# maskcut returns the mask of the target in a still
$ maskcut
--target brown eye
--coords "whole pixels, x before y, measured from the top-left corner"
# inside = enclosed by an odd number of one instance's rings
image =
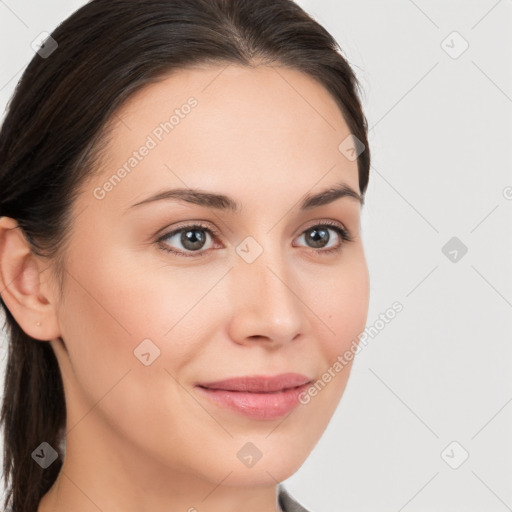
[[[354,240],[348,231],[337,224],[326,222],[326,223],[315,225],[304,231],[299,238],[303,237],[307,246],[312,249],[317,249],[318,254],[328,254],[340,251],[342,247],[345,243]],[[334,247],[328,245],[334,237]],[[333,231],[336,235],[333,237],[331,234]],[[336,238],[340,241],[336,243]]]
[[[201,256],[206,252],[205,245],[209,235],[213,240],[215,236],[211,229],[201,225],[191,225],[189,226],[185,226],[162,235],[157,241],[162,249],[168,252],[185,256]],[[178,248],[174,249],[170,242],[173,239],[175,239],[173,243],[178,244]],[[191,254],[195,252],[196,254]]]
[[[309,229],[305,233],[305,238],[308,243],[314,248],[321,248],[325,246],[329,242],[330,238],[329,229],[322,227],[314,227]]]
[[[180,242],[185,249],[194,251],[202,248],[205,243],[206,237],[203,230],[193,229],[194,230],[181,231]]]

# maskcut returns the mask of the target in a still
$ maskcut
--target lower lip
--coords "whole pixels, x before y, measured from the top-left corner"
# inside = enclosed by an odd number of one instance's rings
[[[299,395],[306,390],[311,384],[310,382],[298,387],[270,393],[244,392],[208,389],[197,386],[197,389],[218,404],[222,406],[247,416],[257,419],[269,420],[279,418],[287,414],[300,404],[299,399]]]

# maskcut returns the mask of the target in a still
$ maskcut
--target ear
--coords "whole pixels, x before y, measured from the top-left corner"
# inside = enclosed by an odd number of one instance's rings
[[[23,231],[14,219],[7,217],[0,217],[0,294],[5,304],[24,332],[33,338],[44,341],[57,338],[61,335],[57,317],[56,304],[47,278],[42,279],[42,273],[46,270],[48,274],[48,263],[44,266],[40,258],[34,255]]]

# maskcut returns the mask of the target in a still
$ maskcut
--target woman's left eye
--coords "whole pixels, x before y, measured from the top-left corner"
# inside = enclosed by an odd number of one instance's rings
[[[218,234],[208,227],[198,224],[185,226],[162,235],[156,242],[162,250],[181,256],[191,257],[203,256],[207,250],[203,248],[209,236],[213,240],[218,239]],[[345,243],[354,240],[347,230],[336,223],[328,222],[323,223],[311,226],[301,233],[299,239],[304,237],[305,242],[313,244],[308,248],[319,254],[328,254],[340,251]],[[169,247],[169,241],[176,237],[184,250]],[[330,232],[334,232],[339,240],[333,247],[329,247],[332,237]],[[208,233],[208,237],[204,234]]]
[[[299,238],[305,237],[303,239],[311,241],[313,245],[311,248],[315,249],[320,247],[323,250],[317,251],[321,254],[329,254],[340,251],[345,243],[354,240],[348,231],[337,224],[326,223],[313,226],[304,231]],[[337,238],[341,240],[333,246],[326,249],[327,245],[331,240],[330,231],[334,231]]]

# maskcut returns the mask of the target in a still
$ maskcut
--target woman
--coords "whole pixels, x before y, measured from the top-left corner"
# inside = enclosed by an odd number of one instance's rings
[[[108,511],[289,512],[306,510],[279,484],[298,470],[323,433],[343,394],[351,368],[351,342],[365,327],[369,298],[369,279],[360,230],[360,212],[368,182],[370,161],[366,122],[358,95],[356,78],[332,37],[291,0],[93,0],[74,13],[52,33],[27,67],[11,101],[0,136],[0,288],[9,341],[2,419],[5,431],[4,476],[8,491],[5,506],[16,512]]]

